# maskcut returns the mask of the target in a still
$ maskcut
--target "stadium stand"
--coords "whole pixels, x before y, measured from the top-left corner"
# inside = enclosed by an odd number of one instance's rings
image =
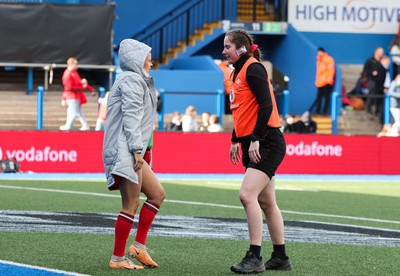
[[[161,10],[157,11],[155,16],[140,24],[132,24],[122,30],[120,26],[128,17],[138,21],[144,19],[139,16],[131,16],[136,11],[132,8],[135,1],[118,0],[116,13],[119,17],[115,29],[115,44],[117,45],[122,37],[130,36],[152,45],[156,59],[154,63],[156,68],[171,70],[178,60],[198,55],[208,54],[213,58],[221,58],[221,42],[223,24],[221,20],[227,19],[233,22],[271,22],[279,20],[269,11],[265,1],[253,0],[214,0],[190,1],[176,0],[172,1]],[[290,75],[293,84],[290,88],[290,112],[297,108],[299,114],[305,109],[301,105],[309,106],[308,97],[314,98],[312,74],[308,74],[313,69],[314,49],[309,46],[324,40],[324,34],[308,34],[309,38],[298,33],[292,26],[288,26],[287,32],[279,36],[275,34],[266,34],[258,36],[260,45],[267,45],[269,50],[265,52],[265,58],[271,61],[276,71],[281,70]],[[34,129],[36,116],[35,90],[32,95],[26,95],[26,79],[26,71],[20,68],[8,70],[0,67],[0,97],[2,101],[2,114],[0,121],[0,129]],[[61,77],[60,72],[54,71],[54,84],[45,92],[44,113],[44,129],[57,129],[64,119],[64,110],[59,104],[59,99],[62,89],[60,82]],[[380,127],[379,122],[373,119],[365,120],[364,112],[348,110],[341,114],[338,121],[338,133],[349,134],[375,134]],[[368,37],[354,37],[353,41],[364,42],[365,49],[357,49],[357,57],[354,50],[350,53],[339,58],[338,67],[342,72],[342,76],[349,90],[354,84],[362,66],[357,60],[363,59],[370,54]],[[70,1],[66,0],[32,1],[0,1],[5,2],[84,4],[109,4],[111,1],[92,0]],[[332,133],[332,121],[330,116],[315,116],[318,126],[317,133],[324,134]],[[89,103],[84,106],[85,113],[93,129],[97,111],[97,104],[94,98],[88,95]],[[43,85],[43,71],[34,68],[34,91],[38,85]],[[230,131],[231,127],[231,119],[229,115],[225,115],[222,119],[225,130]],[[305,53],[299,57],[288,56],[287,60],[292,60],[286,63],[281,55],[287,57],[285,53],[298,51]],[[339,55],[338,44],[331,45],[333,55]],[[182,27],[188,22],[187,14],[190,14],[190,28]],[[100,86],[99,80],[95,77],[90,83]],[[169,122],[170,111],[165,114],[164,122]],[[342,41],[335,33],[333,41]],[[292,64],[302,64],[305,68],[298,68]],[[386,36],[379,43],[385,45]],[[162,29],[162,38],[158,37]],[[286,39],[289,43],[280,43]],[[156,81],[162,83],[161,77]],[[16,110],[20,114],[12,114]],[[304,79],[305,71],[308,75]]]

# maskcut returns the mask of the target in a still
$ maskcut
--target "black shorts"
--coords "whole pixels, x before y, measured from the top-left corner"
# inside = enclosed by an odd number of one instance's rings
[[[253,168],[261,171],[267,174],[270,179],[274,176],[276,171],[278,167],[281,163],[285,155],[286,151],[286,144],[282,133],[279,128],[266,127],[267,128],[262,140],[260,140],[260,146],[259,151],[261,156],[261,160],[258,164],[251,162],[248,151],[250,146],[250,136],[247,136],[240,139],[241,146],[242,150],[242,162],[246,169],[249,168]]]

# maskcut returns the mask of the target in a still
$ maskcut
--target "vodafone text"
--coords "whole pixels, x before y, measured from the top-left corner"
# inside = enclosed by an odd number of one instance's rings
[[[55,150],[48,147],[43,148],[45,149],[37,149],[34,147],[29,148],[31,149],[25,150],[18,149],[16,150],[7,150],[9,149],[4,150],[0,148],[0,160],[4,158],[11,159],[15,159],[20,162],[24,161],[31,162],[77,162],[78,153],[74,150]]]
[[[332,144],[325,145],[319,144],[316,140],[311,143],[306,143],[302,141],[298,142],[300,143],[294,144],[287,144],[286,153],[287,155],[292,156],[319,156],[324,157],[322,156],[335,157],[341,157],[343,152],[343,149],[341,145],[330,145]]]

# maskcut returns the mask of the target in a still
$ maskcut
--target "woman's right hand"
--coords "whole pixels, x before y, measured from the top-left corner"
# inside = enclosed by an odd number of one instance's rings
[[[144,163],[144,159],[142,158],[141,153],[135,153],[134,156],[135,160],[134,169],[135,171],[139,171],[142,167]]]
[[[240,152],[239,151],[239,147],[238,143],[232,143],[230,149],[230,158],[231,162],[235,165],[239,163],[241,160]]]

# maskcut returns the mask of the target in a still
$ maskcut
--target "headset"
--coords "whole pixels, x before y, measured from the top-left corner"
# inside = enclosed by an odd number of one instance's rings
[[[244,53],[248,52],[247,51],[245,47],[243,46],[241,47],[240,48],[236,50],[237,55],[240,56]]]

